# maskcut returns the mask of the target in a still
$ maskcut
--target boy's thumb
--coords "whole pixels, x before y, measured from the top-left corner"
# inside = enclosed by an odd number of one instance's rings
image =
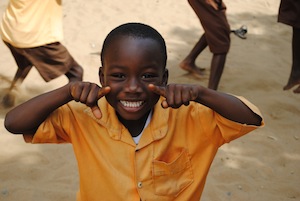
[[[98,106],[95,106],[91,107],[92,112],[94,116],[98,119],[101,119],[102,118],[102,114],[100,108]]]

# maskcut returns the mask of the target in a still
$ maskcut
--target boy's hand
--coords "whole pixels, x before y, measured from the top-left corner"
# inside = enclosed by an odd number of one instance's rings
[[[96,84],[87,82],[73,82],[70,87],[70,93],[72,97],[75,101],[83,103],[90,107],[95,117],[99,119],[103,116],[100,109],[97,103],[100,98],[101,98],[110,92],[110,87],[101,87]]]
[[[162,107],[165,108],[171,107],[174,108],[178,108],[182,105],[189,105],[190,100],[191,101],[195,101],[199,96],[201,89],[200,87],[195,85],[179,84],[170,84],[166,86],[156,86],[152,84],[149,84],[149,89],[153,92],[166,98],[162,103]]]

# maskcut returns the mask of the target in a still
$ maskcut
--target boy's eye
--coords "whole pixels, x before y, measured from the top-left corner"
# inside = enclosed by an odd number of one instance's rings
[[[121,73],[113,73],[115,74],[111,74],[111,77],[118,79],[124,79],[125,77],[125,75]]]
[[[149,79],[157,77],[157,75],[151,73],[147,73],[142,75],[142,79]]]

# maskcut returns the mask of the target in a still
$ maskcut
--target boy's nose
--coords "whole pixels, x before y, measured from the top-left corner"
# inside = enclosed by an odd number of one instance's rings
[[[129,92],[139,92],[141,91],[141,87],[140,84],[137,79],[133,78],[134,79],[130,79],[128,82],[128,83],[127,87]]]

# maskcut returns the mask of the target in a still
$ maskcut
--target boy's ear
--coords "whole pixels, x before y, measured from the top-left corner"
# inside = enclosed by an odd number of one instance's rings
[[[162,83],[165,87],[167,85],[168,81],[169,73],[167,68],[166,68],[164,73],[163,76],[163,83]]]
[[[100,82],[102,86],[105,86],[104,77],[104,71],[103,73],[104,70],[102,66],[100,67],[99,68],[99,72],[98,73]]]

